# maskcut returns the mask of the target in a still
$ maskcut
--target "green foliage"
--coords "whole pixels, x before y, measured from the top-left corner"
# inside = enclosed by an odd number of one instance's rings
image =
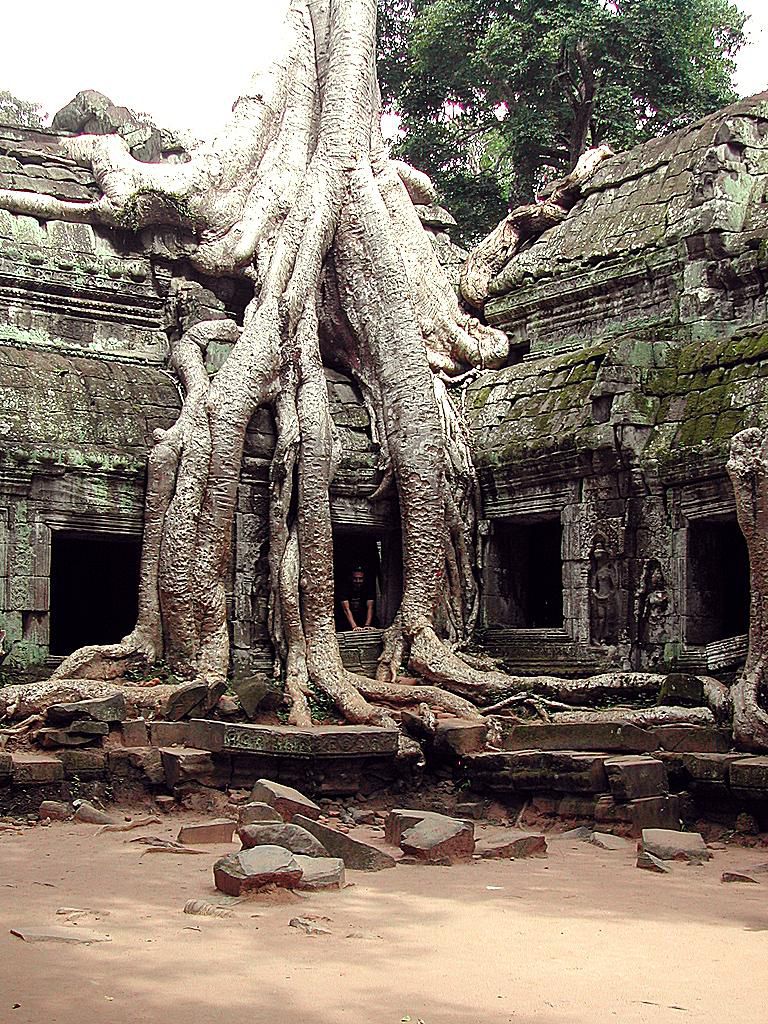
[[[528,201],[549,181],[567,172],[586,148],[606,142],[621,149],[679,127],[735,99],[732,85],[733,57],[744,41],[744,15],[728,0],[549,0],[545,5],[538,0],[380,0],[379,69],[385,104],[402,118],[403,137],[398,154],[433,175],[458,220],[481,234],[493,227],[509,206]]]
[[[31,128],[38,128],[42,127],[45,115],[42,111],[40,104],[18,98],[8,90],[0,90],[0,124],[16,125]]]
[[[175,675],[170,667],[164,661],[157,662],[148,669],[130,669],[126,671],[124,677],[127,681],[140,682],[147,682],[153,680],[158,680],[163,683],[173,685],[178,685],[185,681]]]

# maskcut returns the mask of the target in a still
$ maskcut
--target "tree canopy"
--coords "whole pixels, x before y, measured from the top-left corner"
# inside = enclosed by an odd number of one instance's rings
[[[548,181],[571,170],[586,147],[607,143],[621,149],[677,128],[737,98],[732,87],[733,57],[743,43],[745,17],[730,0],[549,0],[545,5],[538,0],[380,0],[379,65],[385,102],[401,116],[404,135],[398,146],[400,155],[434,176],[454,214],[470,235],[490,230],[511,205],[529,200]]]

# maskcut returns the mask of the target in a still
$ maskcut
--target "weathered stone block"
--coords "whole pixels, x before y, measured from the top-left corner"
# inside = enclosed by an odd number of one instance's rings
[[[127,714],[126,702],[123,694],[119,692],[107,697],[96,698],[65,704],[56,704],[49,707],[46,712],[46,720],[55,726],[67,726],[78,720],[88,719],[103,723],[122,722]]]
[[[395,756],[397,750],[398,730],[367,726],[321,726],[303,729],[299,727],[226,724],[224,749],[236,751],[250,751],[257,754],[299,757],[343,757],[388,755]]]
[[[214,880],[216,888],[228,895],[238,897],[248,892],[256,891],[268,885],[290,888],[297,887],[302,877],[302,869],[291,853],[282,847],[260,846],[221,858],[214,866]]]
[[[151,745],[160,747],[181,746],[186,745],[188,732],[188,723],[181,722],[152,721],[149,726]]]
[[[616,799],[623,801],[668,794],[669,789],[666,768],[662,762],[650,757],[635,755],[629,755],[605,760],[605,767],[611,792]]]
[[[182,826],[178,834],[178,842],[191,845],[214,844],[225,844],[233,842],[233,838],[236,825],[234,821],[225,819],[219,819],[213,821],[197,824]]]
[[[505,750],[542,750],[646,753],[658,749],[658,742],[652,733],[628,723],[618,721],[593,723],[564,723],[515,725],[504,735],[503,744]]]
[[[701,863],[710,859],[712,855],[700,833],[688,833],[655,828],[649,828],[642,831],[642,850],[663,861],[676,860],[681,860],[693,863]]]
[[[329,889],[342,889],[346,884],[344,863],[340,858],[318,857],[310,857],[302,855],[295,855],[294,859],[302,870],[303,874],[298,886],[299,889],[309,891],[317,891]]]
[[[248,849],[257,846],[281,846],[295,854],[300,854],[310,857],[326,857],[328,852],[320,841],[312,834],[304,828],[294,823],[262,823],[243,826],[238,829],[238,836],[244,848]]]
[[[768,756],[760,756],[734,760],[730,765],[730,786],[734,791],[738,791],[753,799],[768,800]]]
[[[13,760],[11,754],[0,752],[0,781],[10,778],[13,772]]]
[[[64,750],[58,756],[63,766],[64,772],[66,778],[83,775],[106,774],[107,766],[107,754],[101,750]]]
[[[302,815],[298,814],[294,816],[293,823],[301,826],[317,838],[330,856],[340,858],[348,869],[375,871],[394,867],[396,862],[393,857],[381,850]]]
[[[145,719],[141,718],[123,722],[121,728],[122,743],[126,747],[147,747],[149,744],[149,731]]]
[[[660,828],[670,830],[677,830],[681,828],[679,801],[676,795],[643,798],[631,801],[628,805],[632,827],[632,835],[639,836],[645,828]]]
[[[631,811],[629,805],[625,804],[619,803],[611,796],[601,796],[596,802],[594,812],[594,818],[596,822],[603,823],[631,823],[632,819]]]
[[[185,718],[195,710],[202,707],[207,701],[209,696],[208,685],[201,683],[188,683],[178,687],[169,695],[161,712],[164,719],[169,722],[178,722]]]
[[[265,802],[256,801],[252,801],[241,806],[238,813],[238,827],[259,823],[271,823],[280,822],[283,820],[281,816],[275,809]]]
[[[500,859],[511,858],[520,859],[532,857],[547,857],[547,842],[545,836],[541,834],[526,833],[519,830],[505,830],[505,834],[497,837],[480,839],[475,845],[475,853],[484,859]]]
[[[482,722],[477,723],[456,719],[440,719],[437,723],[437,727],[434,739],[434,748],[436,752],[443,752],[457,757],[484,750],[487,732],[487,725]]]
[[[744,757],[739,754],[704,753],[687,753],[682,755],[683,769],[690,780],[696,783],[726,786],[728,782],[730,765]]]
[[[431,814],[404,831],[400,841],[400,846],[404,853],[411,856],[424,863],[446,865],[454,864],[469,860],[475,851],[474,827],[467,823],[439,814]]]
[[[39,785],[59,782],[63,780],[64,772],[63,764],[59,758],[40,754],[14,753],[12,777],[14,785],[24,786],[29,785]]]
[[[251,796],[252,801],[265,803],[274,808],[282,817],[286,821],[290,821],[295,814],[301,814],[308,818],[315,819],[319,818],[321,814],[320,807],[297,790],[289,786],[282,785],[267,779],[260,779],[254,784]]]
[[[107,751],[108,773],[117,779],[134,779],[144,784],[158,785],[165,782],[165,774],[162,758],[161,749],[155,747],[135,748],[114,748]]]
[[[704,690],[702,680],[695,676],[682,673],[673,673],[666,676],[660,687],[658,701],[659,705],[687,707],[697,707],[704,704]]]
[[[224,788],[228,785],[231,774],[231,769],[226,755],[215,755],[207,751],[202,751],[189,748],[172,748],[160,748],[167,786],[172,789],[183,783],[193,782],[212,787]]]
[[[732,745],[732,739],[729,730],[703,726],[670,725],[654,727],[650,730],[657,738],[660,746],[664,751],[724,753],[730,750]]]
[[[219,753],[224,750],[224,745],[226,726],[224,722],[201,719],[191,719],[186,725],[186,743],[193,748]]]

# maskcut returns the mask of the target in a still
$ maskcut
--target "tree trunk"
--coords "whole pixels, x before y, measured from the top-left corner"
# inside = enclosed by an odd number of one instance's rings
[[[768,661],[768,435],[755,428],[742,431],[733,438],[727,468],[734,489],[738,521],[747,543],[750,567],[750,613],[748,654],[742,675],[732,690],[734,739],[739,746],[749,750],[768,751],[768,724],[766,676],[765,672]]]

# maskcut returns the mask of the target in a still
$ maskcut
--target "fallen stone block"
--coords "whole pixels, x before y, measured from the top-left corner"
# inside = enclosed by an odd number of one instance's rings
[[[404,832],[435,812],[417,809],[396,808],[389,812],[385,820],[385,841],[391,845],[398,846]]]
[[[324,857],[315,857],[298,854],[294,858],[304,872],[298,886],[300,890],[315,891],[330,889],[342,889],[345,884],[345,868],[344,863],[340,858]]]
[[[218,860],[214,866],[214,881],[217,889],[228,895],[238,897],[248,892],[256,891],[269,885],[287,888],[296,888],[302,879],[302,869],[291,853],[282,847],[272,846],[259,846],[234,854],[230,854]]]
[[[210,752],[187,748],[172,748],[160,749],[167,786],[172,789],[181,784],[188,783],[195,783],[214,788],[226,788],[230,781],[231,771],[228,755],[224,754],[216,755]]]
[[[40,820],[65,821],[70,819],[75,814],[75,809],[73,805],[60,801],[44,801],[40,804],[39,813]]]
[[[251,824],[262,823],[269,823],[282,822],[283,820],[281,816],[273,807],[266,803],[258,801],[252,801],[240,806],[238,813],[238,828]]]
[[[270,687],[266,677],[257,675],[248,677],[237,679],[232,684],[241,706],[247,717],[253,720],[260,705],[270,692]]]
[[[193,682],[176,687],[169,695],[160,711],[164,720],[168,722],[178,722],[187,717],[196,709],[202,709],[210,696],[207,684]]]
[[[593,829],[585,826],[580,826],[553,836],[552,838],[561,841],[591,842],[593,834]]]
[[[122,722],[128,713],[124,695],[119,692],[107,697],[95,698],[69,703],[55,704],[48,707],[46,711],[46,720],[55,726],[67,726],[79,719],[90,719],[94,721],[105,723]]]
[[[663,679],[660,687],[657,704],[661,706],[688,707],[700,707],[705,703],[703,683],[701,679],[693,675],[682,673],[671,673]]]
[[[631,848],[630,842],[624,838],[608,833],[594,832],[591,837],[590,843],[603,850],[616,851],[625,851]]]
[[[285,821],[290,821],[295,814],[300,814],[308,818],[316,820],[321,814],[321,810],[318,805],[297,790],[266,779],[260,779],[254,784],[251,794],[252,801],[265,803],[273,807]]]
[[[322,843],[312,834],[304,828],[295,823],[279,822],[281,823],[264,823],[247,825],[238,829],[238,835],[244,848],[251,848],[264,845],[270,845],[281,846],[295,854],[299,854],[311,857],[327,857],[328,852]]]
[[[110,935],[103,933],[97,933],[79,928],[59,928],[35,929],[22,927],[10,929],[10,934],[28,943],[44,943],[87,944],[112,941]]]
[[[21,753],[12,754],[13,763],[12,778],[14,784],[19,786],[48,784],[63,781],[63,764],[58,758],[48,755]]]
[[[206,844],[232,843],[236,824],[233,820],[219,819],[211,822],[199,824],[182,826],[178,834],[178,842],[189,845]]]
[[[83,801],[79,803],[75,812],[75,820],[83,823],[104,825],[107,824],[115,824],[115,818],[87,801]]]
[[[671,869],[661,860],[652,854],[645,851],[639,851],[637,856],[636,867],[658,873],[670,873]]]
[[[155,747],[113,748],[107,751],[108,769],[110,775],[117,779],[133,779],[144,784],[158,785],[165,782],[165,773],[162,759],[161,750]]]
[[[316,923],[317,918],[299,917],[289,920],[289,926],[297,929],[311,936],[328,935],[333,934],[330,930]]]
[[[487,729],[486,722],[472,722],[460,719],[438,719],[434,740],[434,751],[448,754],[454,757],[461,757],[469,753],[481,751],[485,748]]]
[[[633,836],[639,837],[643,830],[647,828],[656,828],[672,830],[677,830],[681,828],[679,800],[677,794],[668,796],[650,797],[633,800],[628,803],[631,820]]]
[[[625,801],[668,794],[669,788],[666,767],[662,762],[651,757],[636,755],[627,755],[620,757],[608,759],[604,763],[611,792],[616,800]]]
[[[658,742],[652,733],[632,724],[618,720],[593,723],[558,723],[514,725],[503,737],[503,750],[593,751],[598,752],[648,753],[658,748]]]
[[[523,859],[533,857],[543,858],[547,856],[547,842],[545,836],[541,834],[527,833],[510,829],[506,835],[481,839],[476,842],[474,853],[485,859]]]
[[[395,867],[396,860],[388,853],[298,813],[293,819],[293,824],[299,825],[317,838],[329,855],[342,860],[348,869],[368,871],[375,871]]]
[[[713,856],[700,833],[688,833],[669,830],[652,828],[643,830],[641,839],[643,851],[652,855],[662,861],[679,860],[697,864],[708,860]]]
[[[433,813],[405,831],[401,837],[400,846],[404,853],[424,863],[443,865],[449,865],[469,860],[475,851],[474,827],[460,820]]]
[[[731,872],[727,871],[722,873],[721,878],[721,882],[726,883],[760,884],[758,880],[745,873],[737,872]]]
[[[141,718],[122,722],[121,730],[122,744],[126,747],[147,747],[149,744],[149,731],[145,719]]]
[[[0,780],[5,780],[10,778],[13,773],[13,760],[12,755],[8,753],[0,752]]]

